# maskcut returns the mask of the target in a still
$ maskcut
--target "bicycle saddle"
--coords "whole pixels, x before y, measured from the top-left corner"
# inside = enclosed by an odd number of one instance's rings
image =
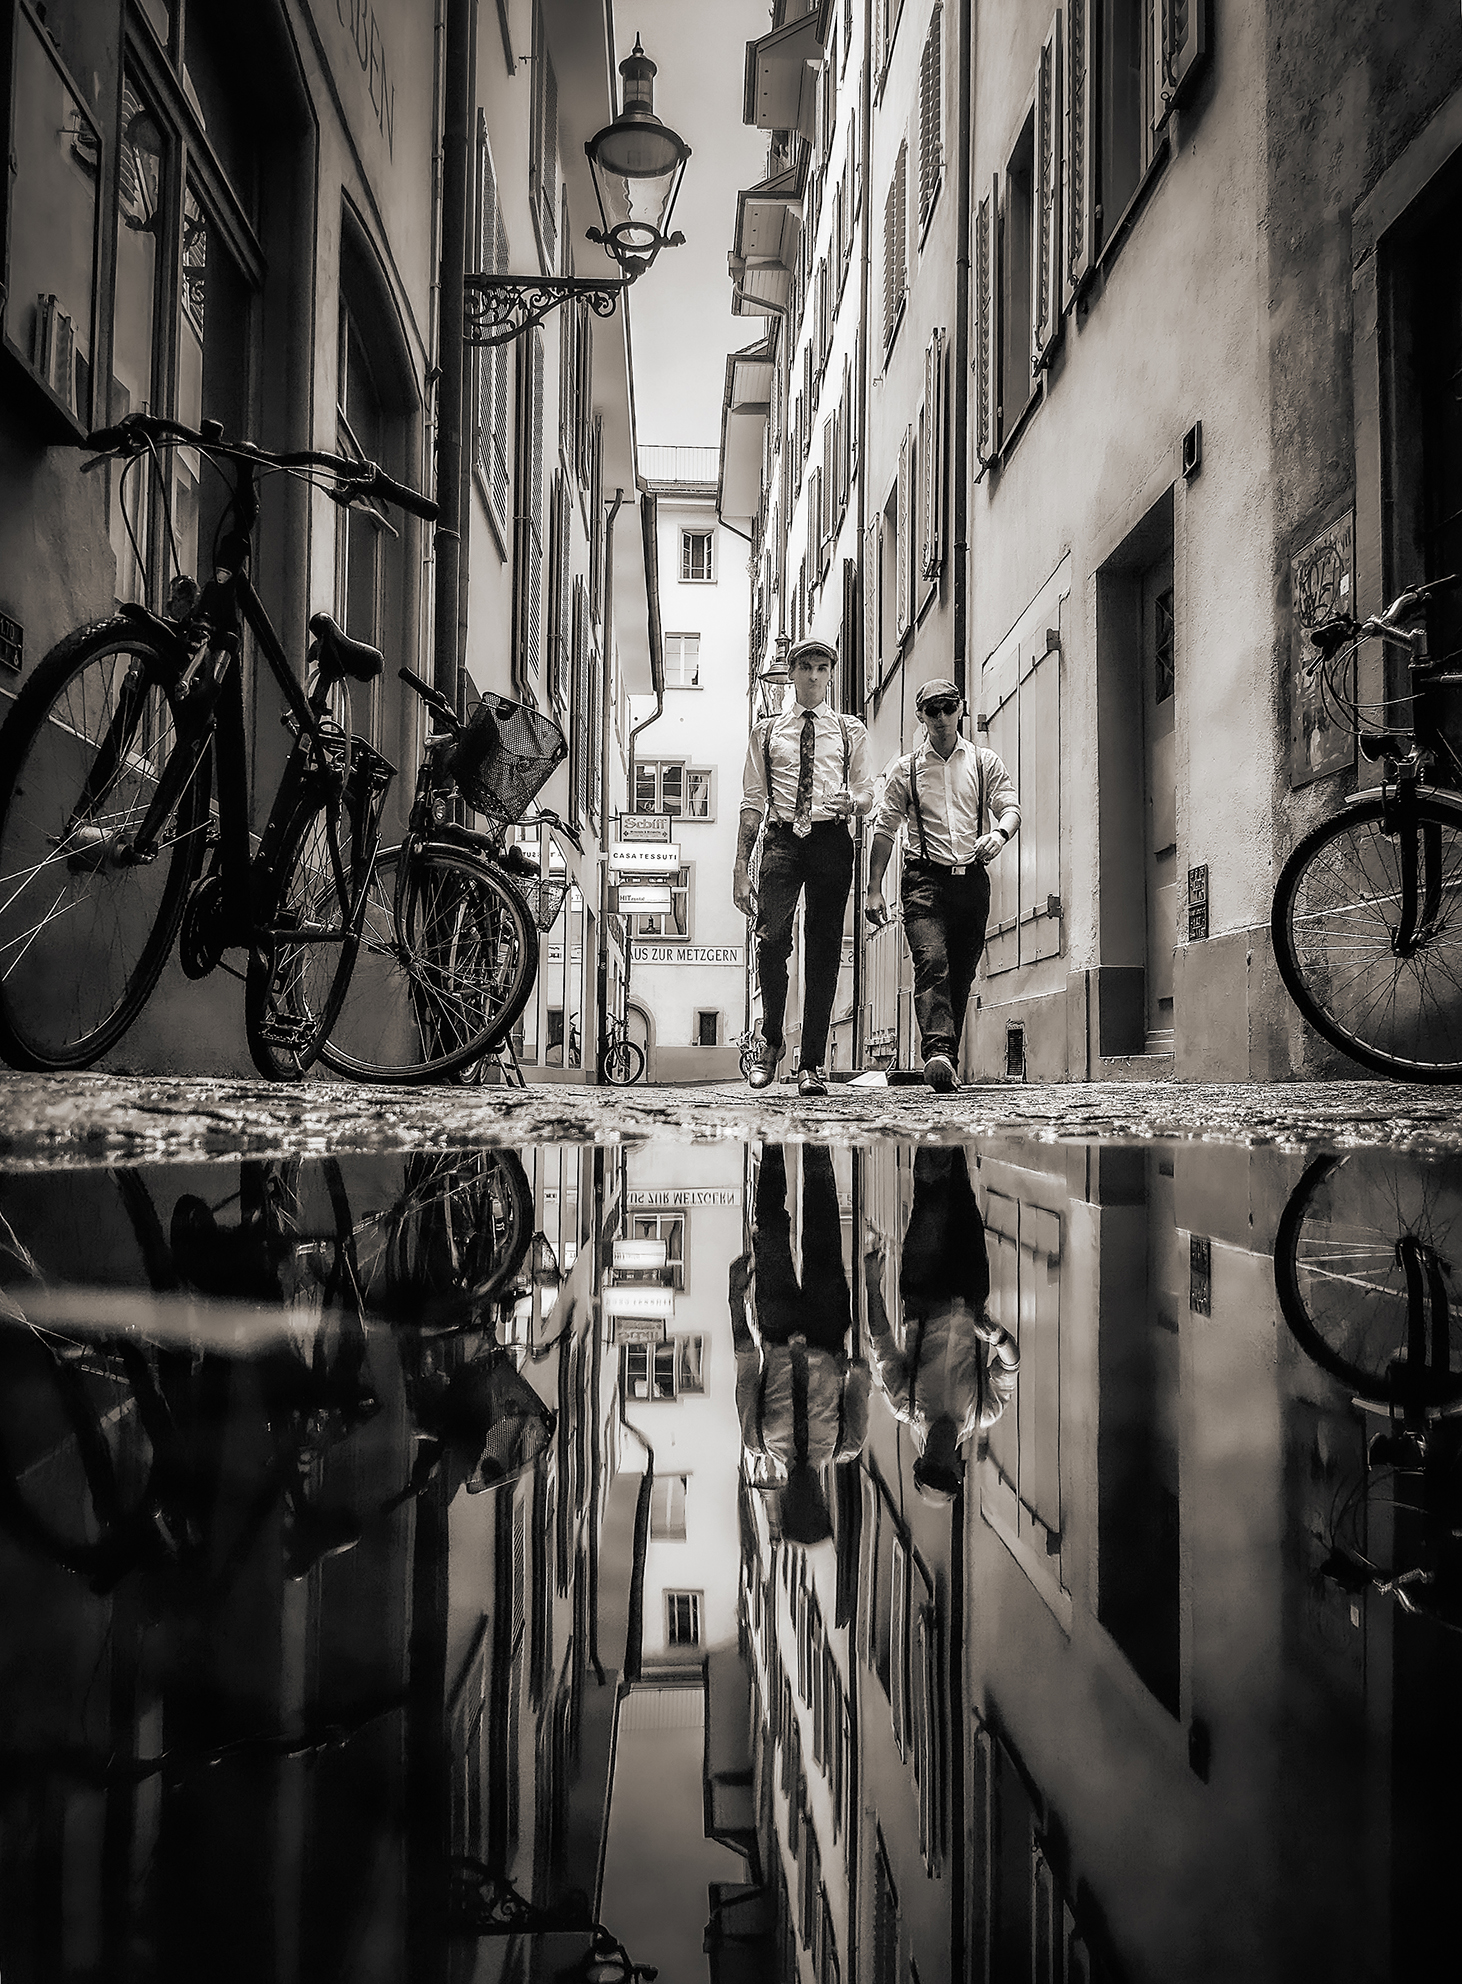
[[[318,660],[323,671],[332,676],[348,675],[359,681],[368,682],[380,675],[385,665],[384,655],[372,645],[350,638],[327,613],[314,614],[308,623],[310,632],[317,637],[309,652],[310,661]]]

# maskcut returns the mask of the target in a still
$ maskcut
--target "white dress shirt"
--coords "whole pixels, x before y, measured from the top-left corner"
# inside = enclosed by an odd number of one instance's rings
[[[872,809],[874,789],[867,730],[860,720],[830,711],[824,702],[814,712],[814,748],[811,817],[813,823],[839,817],[828,803],[844,790],[844,723],[847,730],[848,766],[846,787],[857,815],[865,814]],[[801,762],[801,744],[805,711],[797,705],[775,718],[763,744],[764,723],[757,722],[749,739],[743,778],[742,807],[761,813],[768,809],[766,758],[770,756],[772,787],[770,798],[772,817],[787,824],[794,819]]]
[[[873,832],[891,839],[904,824],[907,855],[916,858],[925,857],[911,795],[911,779],[916,781],[929,861],[951,866],[971,863],[977,841],[1013,811],[1018,825],[1019,811],[1014,784],[997,754],[962,737],[946,760],[928,743],[896,760],[889,771]]]

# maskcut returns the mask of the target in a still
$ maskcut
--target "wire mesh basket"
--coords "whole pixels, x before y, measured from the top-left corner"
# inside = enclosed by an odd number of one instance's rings
[[[541,712],[503,698],[485,695],[465,726],[445,766],[465,800],[475,810],[505,825],[520,820],[567,751],[567,744],[559,726]]]
[[[525,901],[537,927],[541,932],[548,933],[557,921],[570,885],[568,880],[543,879],[510,872],[509,879],[512,887]]]

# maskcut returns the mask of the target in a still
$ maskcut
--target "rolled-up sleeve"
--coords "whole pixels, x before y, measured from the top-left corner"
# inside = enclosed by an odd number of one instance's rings
[[[871,746],[866,728],[859,724],[850,751],[848,790],[858,816],[866,816],[873,809],[875,793],[875,776],[872,763]]]
[[[874,835],[893,839],[908,815],[909,805],[908,758],[901,755],[885,772],[883,793],[874,821]]]
[[[741,805],[743,810],[751,810],[761,814],[766,811],[769,797],[766,787],[766,776],[761,737],[758,729],[753,729],[748,744],[744,767]]]
[[[991,827],[1009,813],[1015,813],[1017,828],[1020,821],[1020,812],[1015,785],[1002,760],[993,751],[985,754],[985,797],[989,820]]]

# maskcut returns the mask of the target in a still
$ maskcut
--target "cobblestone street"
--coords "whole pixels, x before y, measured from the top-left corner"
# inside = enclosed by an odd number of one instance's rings
[[[567,1086],[389,1089],[310,1082],[298,1087],[230,1080],[88,1076],[6,1076],[0,1088],[0,1157],[10,1169],[81,1163],[116,1164],[267,1153],[320,1154],[560,1141],[701,1143],[744,1138],[843,1145],[890,1140],[963,1143],[1017,1132],[1050,1138],[1215,1140],[1291,1149],[1315,1146],[1462,1150],[1462,1123],[1452,1091],[1371,1082],[1259,1085],[1097,1084],[971,1086],[951,1097],[934,1097],[920,1086],[866,1088],[835,1085],[824,1101],[802,1101],[788,1083],[757,1097],[741,1084],[620,1089]]]

